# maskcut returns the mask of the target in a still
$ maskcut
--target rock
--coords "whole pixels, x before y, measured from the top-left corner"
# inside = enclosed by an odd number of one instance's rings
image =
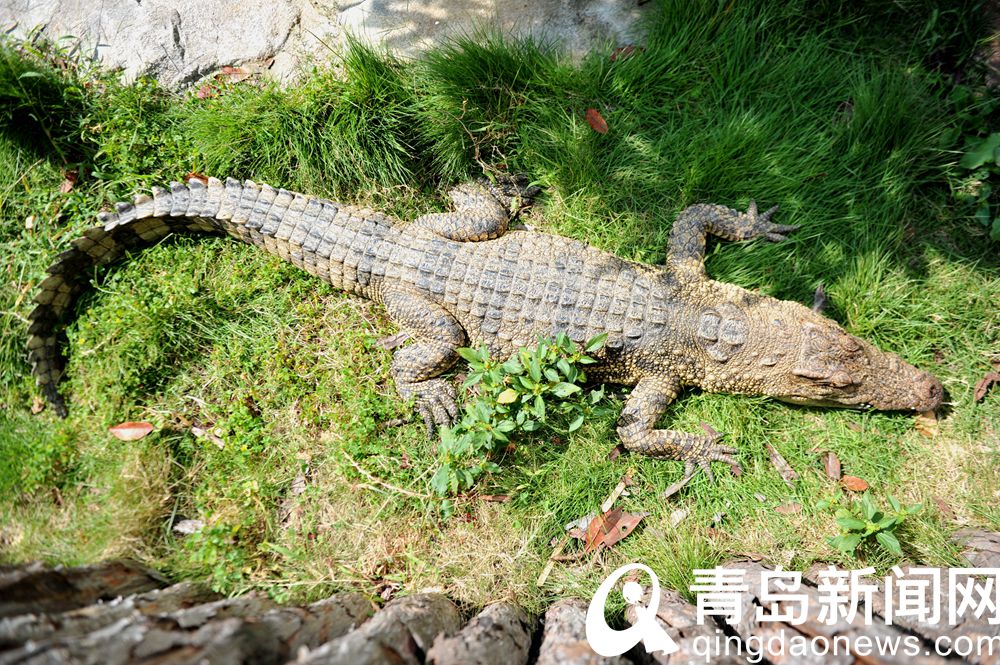
[[[373,0],[335,4],[311,0],[246,0],[240,3],[205,2],[198,0],[104,0],[95,13],[95,4],[87,0],[0,0],[0,26],[14,26],[13,35],[23,37],[39,26],[46,37],[80,49],[109,68],[120,68],[129,80],[141,75],[153,76],[168,88],[181,89],[228,66],[238,66],[255,73],[266,70],[268,75],[283,81],[292,80],[312,63],[330,63],[348,32],[408,57],[457,35],[473,33],[479,27],[492,26],[506,35],[529,36],[557,43],[578,58],[595,47],[624,44],[635,40],[638,19],[656,3],[621,2],[604,0]]]

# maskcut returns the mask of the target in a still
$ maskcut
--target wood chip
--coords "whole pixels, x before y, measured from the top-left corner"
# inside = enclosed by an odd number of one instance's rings
[[[786,484],[790,489],[794,489],[793,481],[797,480],[799,476],[778,451],[771,445],[771,444],[765,443],[766,447],[768,451],[771,462],[778,472]]]

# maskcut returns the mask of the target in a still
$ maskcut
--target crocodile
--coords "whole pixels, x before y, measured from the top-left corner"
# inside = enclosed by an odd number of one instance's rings
[[[453,211],[421,215],[409,224],[375,211],[246,181],[210,179],[171,183],[98,215],[100,225],[88,229],[57,259],[38,288],[30,318],[28,350],[36,381],[57,415],[66,416],[66,405],[56,386],[65,368],[59,340],[76,297],[88,286],[97,268],[176,233],[222,233],[264,249],[341,289],[380,303],[410,342],[394,350],[390,371],[400,396],[413,402],[429,433],[452,424],[457,414],[455,388],[443,374],[456,362],[459,346],[486,346],[495,357],[505,357],[540,338],[563,333],[578,343],[606,333],[607,337],[587,375],[593,381],[634,386],[623,407],[616,429],[627,451],[683,461],[687,475],[702,469],[711,477],[711,461],[724,462],[736,470],[735,448],[720,443],[721,434],[707,424],[699,434],[655,427],[683,388],[773,397],[794,404],[928,412],[941,404],[943,389],[937,378],[845,331],[839,324],[798,303],[781,300],[708,278],[703,262],[708,234],[732,241],[782,241],[799,227],[771,222],[776,207],[761,213],[753,202],[745,212],[714,204],[695,204],[683,210],[673,223],[664,266],[629,261],[574,239],[514,226],[517,215],[540,192],[522,177],[505,176],[460,184],[449,191]]]

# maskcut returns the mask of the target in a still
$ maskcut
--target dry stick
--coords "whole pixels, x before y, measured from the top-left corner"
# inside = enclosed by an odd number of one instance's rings
[[[550,556],[548,562],[536,582],[536,586],[540,587],[543,586],[551,572],[556,562],[570,539],[570,535],[566,535],[558,545]]]
[[[428,494],[419,493],[396,486],[386,482],[378,478],[370,473],[361,466],[345,451],[341,451],[353,468],[364,476],[370,481],[375,484],[391,491],[416,498],[425,499],[434,499],[439,498]],[[377,488],[366,484],[360,484],[358,486],[378,492]]]

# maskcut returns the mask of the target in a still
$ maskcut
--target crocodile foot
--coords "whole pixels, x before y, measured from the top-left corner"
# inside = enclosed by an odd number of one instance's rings
[[[778,210],[779,206],[775,205],[763,213],[759,213],[756,202],[752,200],[743,216],[748,223],[743,232],[741,240],[747,240],[758,237],[762,237],[772,242],[780,242],[787,239],[787,234],[799,229],[799,225],[787,225],[770,223],[771,216]]]
[[[530,205],[541,192],[541,188],[530,184],[529,178],[522,174],[503,174],[496,177],[495,182],[483,179],[482,183],[499,202],[510,210],[515,211]]]
[[[715,481],[710,462],[717,461],[725,463],[737,474],[743,470],[732,455],[738,451],[733,447],[717,444],[725,435],[716,431],[708,424],[702,422],[702,427],[707,435],[690,435],[681,447],[679,457],[685,464],[685,477],[693,475],[699,467],[704,471],[711,482]]]
[[[436,428],[447,428],[451,426],[457,417],[458,413],[455,390],[452,384],[442,378],[436,378],[417,382],[397,382],[397,390],[403,399],[415,398],[415,408],[422,418],[429,437],[433,435]]]

